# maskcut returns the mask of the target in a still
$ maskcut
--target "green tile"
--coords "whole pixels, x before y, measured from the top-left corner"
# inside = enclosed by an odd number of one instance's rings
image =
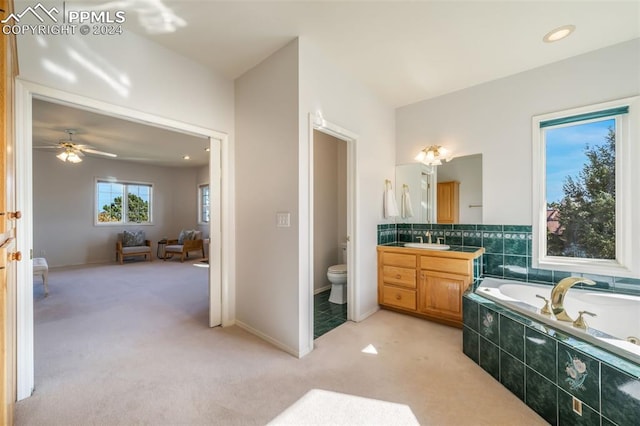
[[[553,383],[530,368],[526,368],[525,375],[526,375],[525,384],[525,403],[549,423],[552,425],[557,425],[557,386]]]
[[[503,231],[506,232],[516,232],[531,233],[532,231],[532,226],[530,225],[503,225]]]
[[[476,302],[472,300],[467,297],[463,297],[463,321],[464,325],[475,331],[480,331],[478,326],[479,322],[479,306]]]
[[[524,256],[504,255],[504,278],[512,278],[520,280],[527,280],[527,270],[528,258]]]
[[[517,322],[502,315],[500,315],[500,347],[520,361],[524,361],[524,325]]]
[[[504,243],[503,234],[498,232],[483,232],[482,244],[485,249],[485,253],[500,254],[504,254]]]
[[[484,262],[483,267],[484,274],[493,276],[498,277],[504,277],[504,255],[492,254],[484,254],[483,257]]]
[[[603,416],[601,417],[602,421],[601,426],[617,426],[617,425],[605,417]]]
[[[453,225],[451,224],[432,224],[431,227],[431,229],[436,230],[451,230],[453,229]]]
[[[473,231],[477,230],[477,225],[475,224],[454,224],[453,227],[454,230],[466,230]]]
[[[524,364],[504,351],[500,351],[500,382],[515,395],[519,398],[524,401],[525,395],[525,382],[524,384],[525,376],[525,368]]]
[[[557,367],[556,360],[556,341],[550,337],[534,330],[529,327],[525,327],[525,361],[526,365],[556,384]]]
[[[499,338],[499,314],[496,312],[482,305],[479,310],[479,332],[481,335],[495,344],[498,345],[500,341]]]
[[[559,423],[561,425],[592,426],[600,426],[601,417],[598,413],[584,403],[582,405],[582,411],[581,415],[577,414],[573,409],[573,399],[571,395],[559,389],[558,394],[558,401]]]
[[[479,346],[480,348],[479,365],[497,380],[499,381],[500,377],[500,352],[498,346],[485,339],[481,337]]]
[[[463,245],[465,246],[478,247],[482,247],[482,234],[481,232],[473,231],[463,231]]]
[[[480,231],[487,231],[502,232],[503,228],[503,226],[501,225],[478,225],[477,228]]]
[[[558,385],[566,391],[590,406],[599,410],[600,372],[600,363],[591,357],[585,354],[575,350],[562,343],[558,343]]]
[[[570,272],[560,271],[553,271],[553,282],[556,283],[560,281],[561,279],[572,276]]]
[[[526,256],[527,254],[527,241],[526,234],[520,233],[508,233],[504,232],[504,254]]]
[[[462,231],[458,230],[453,230],[455,231],[445,231],[445,242],[443,243],[450,245],[462,245],[463,239],[462,235]]]
[[[479,334],[469,328],[465,326],[463,329],[463,353],[471,359],[478,364],[479,362]]]
[[[640,417],[640,379],[628,375],[606,365],[602,364],[601,372],[602,378],[602,386],[601,391],[602,401],[601,414],[619,425],[628,425],[637,424]]]

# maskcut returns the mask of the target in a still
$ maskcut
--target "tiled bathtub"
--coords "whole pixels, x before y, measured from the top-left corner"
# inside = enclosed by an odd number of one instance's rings
[[[552,425],[637,425],[640,420],[640,366],[564,333],[520,315],[474,293],[467,293],[463,300],[463,352],[534,410]]]

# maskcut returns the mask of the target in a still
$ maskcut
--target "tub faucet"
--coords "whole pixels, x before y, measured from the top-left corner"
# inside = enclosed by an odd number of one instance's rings
[[[570,288],[576,284],[581,283],[589,285],[595,285],[595,282],[589,279],[578,277],[567,277],[558,282],[553,288],[551,294],[551,300],[552,312],[558,321],[574,322],[567,314],[563,305],[565,295]]]

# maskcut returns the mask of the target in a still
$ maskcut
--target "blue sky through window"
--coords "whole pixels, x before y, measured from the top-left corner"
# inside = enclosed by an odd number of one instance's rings
[[[609,118],[603,120],[554,128],[547,128],[545,133],[546,149],[546,197],[547,203],[561,200],[564,195],[562,187],[567,177],[571,176],[575,181],[587,160],[584,149],[588,146],[592,147],[604,145],[610,128],[615,129],[615,119]]]

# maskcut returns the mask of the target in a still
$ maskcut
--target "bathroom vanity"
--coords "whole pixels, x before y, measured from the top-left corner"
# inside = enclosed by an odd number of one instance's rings
[[[449,250],[435,250],[410,248],[399,246],[378,246],[378,301],[383,308],[411,314],[457,327],[462,328],[462,295],[479,274],[480,257],[484,252],[484,248],[461,248],[457,251],[454,246]]]

